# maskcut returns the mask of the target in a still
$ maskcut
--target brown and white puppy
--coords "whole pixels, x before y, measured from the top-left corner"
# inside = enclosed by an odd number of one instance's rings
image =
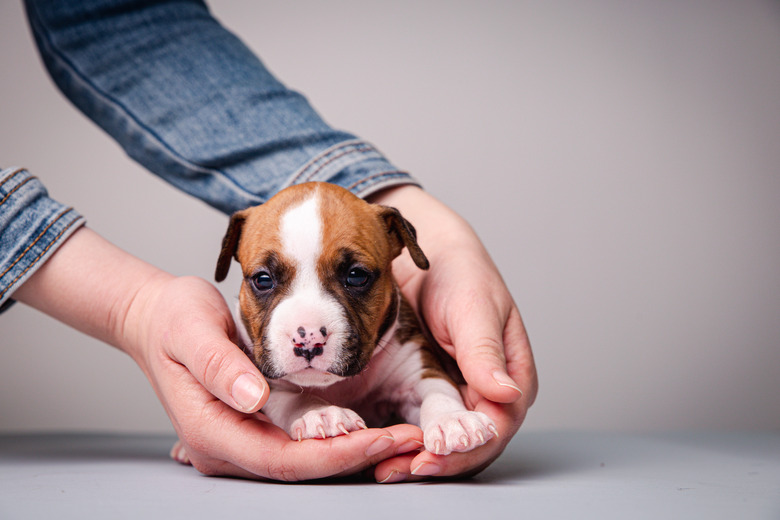
[[[308,183],[287,188],[262,205],[234,213],[225,236],[216,271],[217,282],[225,279],[233,257],[239,261],[243,271],[238,322],[244,349],[270,383],[272,390],[263,412],[294,439],[327,438],[370,426],[382,426],[394,415],[422,427],[426,450],[442,455],[457,451],[469,451],[493,438],[496,428],[485,414],[467,410],[456,386],[437,362],[409,304],[401,296],[391,271],[391,263],[406,246],[418,268],[428,269],[428,261],[417,243],[415,229],[393,208],[369,204],[342,188],[326,183]]]

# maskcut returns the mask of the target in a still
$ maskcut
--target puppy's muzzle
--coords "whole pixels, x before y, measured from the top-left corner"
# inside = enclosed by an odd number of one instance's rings
[[[329,335],[326,327],[322,326],[316,331],[309,327],[299,326],[292,338],[293,348],[293,352],[296,357],[303,357],[309,364],[313,358],[323,354]]]

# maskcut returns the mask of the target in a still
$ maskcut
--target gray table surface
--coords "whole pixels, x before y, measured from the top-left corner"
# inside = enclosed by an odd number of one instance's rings
[[[732,433],[606,434],[574,432],[520,432],[495,464],[475,478],[459,482],[434,482],[388,485],[338,481],[289,485],[207,477],[169,460],[167,454],[174,439],[169,436],[52,434],[0,435],[0,519],[69,518],[298,518],[322,520],[332,518],[427,518],[476,519],[591,518],[780,519],[780,432]]]

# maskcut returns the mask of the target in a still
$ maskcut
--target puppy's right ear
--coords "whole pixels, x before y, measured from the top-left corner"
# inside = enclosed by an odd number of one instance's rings
[[[244,224],[246,216],[241,210],[232,215],[225,236],[223,237],[221,251],[218,260],[215,273],[215,281],[220,282],[226,279],[233,258],[237,259],[236,255],[242,228]]]

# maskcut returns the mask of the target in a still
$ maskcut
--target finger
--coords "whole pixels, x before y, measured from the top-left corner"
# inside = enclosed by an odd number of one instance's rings
[[[233,343],[229,339],[226,331],[218,325],[206,322],[202,322],[194,325],[185,332],[186,335],[176,341],[171,356],[178,362],[185,365],[198,382],[212,394],[236,410],[243,413],[252,413],[258,411],[267,400],[269,392],[267,383],[250,359]]]
[[[227,448],[215,458],[226,460],[251,473],[276,480],[291,481],[307,480],[355,474],[398,452],[401,447],[416,437],[420,437],[419,430],[410,426],[362,430],[345,435],[326,439],[309,439],[301,441],[293,441],[281,430],[272,424],[258,421],[246,421],[240,429],[239,438],[226,440],[230,443],[222,446]],[[234,450],[242,444],[252,446],[263,444],[262,450]]]
[[[418,477],[411,475],[411,466],[412,462],[419,452],[412,452],[387,459],[379,463],[374,470],[373,476],[377,483],[388,484],[402,482],[422,480],[425,477]]]
[[[394,458],[408,456],[412,458],[418,454],[423,445],[423,438],[422,431],[416,426],[408,424],[398,424],[384,428],[391,433],[396,440],[393,446],[386,451],[378,454],[369,458],[367,462],[362,461],[359,465],[348,469],[334,476],[339,477],[364,472],[367,478],[371,478],[376,466]]]
[[[449,323],[456,361],[467,383],[479,393],[489,399],[498,402],[507,403],[515,401],[523,395],[523,391],[518,382],[511,377],[507,371],[507,354],[504,349],[526,347],[530,350],[522,321],[513,305],[509,313],[503,312],[491,305],[487,305],[483,302],[474,301],[469,305],[463,308],[466,312],[466,317],[458,316]],[[520,345],[507,345],[504,341],[505,336],[520,340]]]
[[[177,383],[181,395],[187,402],[171,402],[167,408],[174,409],[190,406],[190,410],[185,410],[174,423],[189,460],[196,469],[207,475],[228,475],[289,481],[315,479],[357,473],[408,448],[413,440],[418,447],[423,440],[419,428],[409,425],[398,425],[384,429],[368,429],[329,439],[310,439],[299,442],[291,440],[286,432],[266,420],[261,414],[249,415],[237,412],[212,396],[189,375],[190,384]]]
[[[510,312],[504,334],[505,354],[507,371],[513,381],[517,381],[522,393],[520,400],[525,407],[526,411],[534,402],[538,393],[539,382],[533,354],[525,328],[518,309],[513,306]]]

